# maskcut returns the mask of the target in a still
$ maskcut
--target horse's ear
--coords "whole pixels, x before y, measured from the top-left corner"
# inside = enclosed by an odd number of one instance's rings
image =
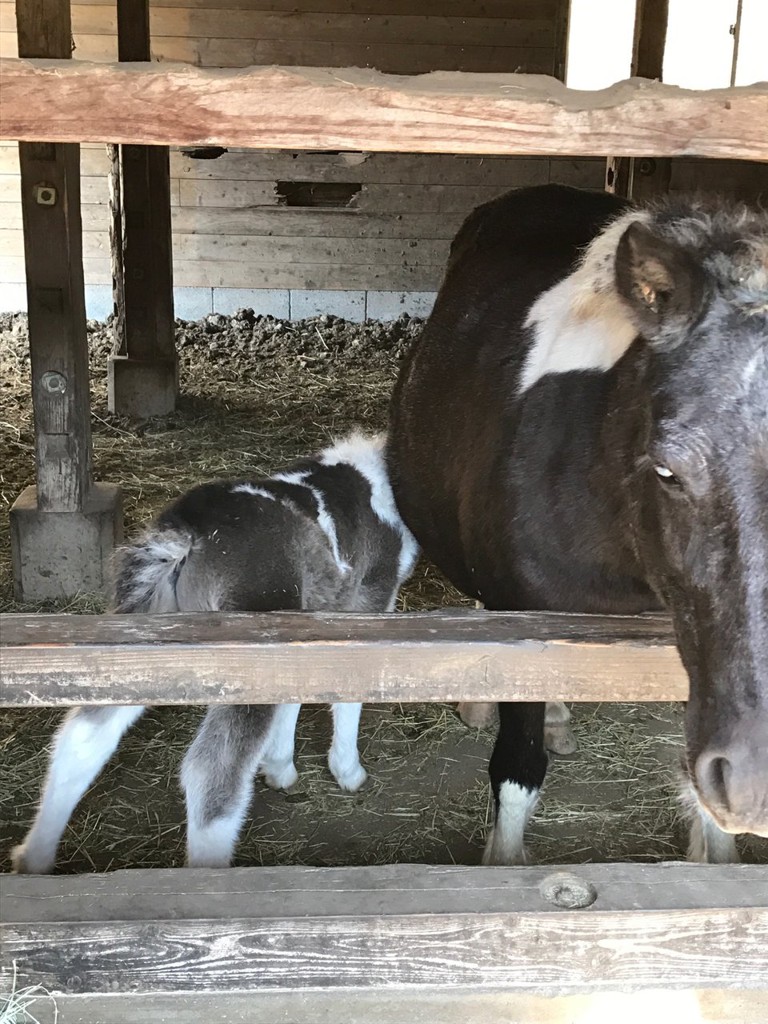
[[[616,280],[619,292],[631,308],[636,326],[649,341],[660,339],[673,322],[678,326],[694,317],[701,305],[703,294],[703,275],[685,250],[660,238],[640,221],[634,221],[626,229],[619,242],[616,257]]]

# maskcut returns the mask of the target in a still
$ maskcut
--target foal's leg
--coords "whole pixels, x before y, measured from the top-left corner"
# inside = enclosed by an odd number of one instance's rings
[[[295,733],[301,704],[287,704],[276,706],[269,734],[269,739],[262,756],[260,770],[268,786],[274,789],[288,789],[298,781],[298,773],[294,765]]]
[[[16,847],[11,854],[14,870],[24,873],[48,873],[53,869],[59,842],[73,812],[85,792],[115,750],[125,732],[145,711],[144,706],[123,706],[101,707],[88,706],[74,709],[67,714],[55,737],[42,797],[33,826],[22,844]]]
[[[536,804],[547,766],[547,756],[543,741],[545,710],[545,703],[518,703],[504,702],[499,704],[500,727],[489,765],[489,772],[495,805],[495,825],[484,850],[483,863],[491,865],[521,864],[525,862],[524,833],[529,818]]]
[[[360,762],[358,750],[358,735],[362,704],[337,703],[332,705],[332,710],[334,727],[332,744],[329,753],[328,761],[329,767],[340,788],[352,792],[359,790],[366,780],[367,774]]]
[[[701,805],[690,782],[686,782],[682,796],[690,811],[690,824],[689,843],[687,857],[688,861],[713,864],[739,863],[740,859],[737,850],[734,836],[721,830],[712,817]]]
[[[253,776],[264,754],[275,710],[275,705],[232,706],[223,705],[210,708],[184,759],[181,771],[181,778],[187,804],[187,864],[192,867],[225,867],[230,864],[239,833],[251,798]]]

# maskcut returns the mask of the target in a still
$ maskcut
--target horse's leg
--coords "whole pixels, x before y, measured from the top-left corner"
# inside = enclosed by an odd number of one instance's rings
[[[684,801],[688,807],[690,815],[689,845],[687,855],[687,861],[714,864],[739,863],[740,859],[737,850],[734,836],[721,830],[712,817],[702,806],[690,782],[686,782],[683,794]]]
[[[333,737],[328,759],[329,767],[340,788],[352,792],[359,790],[366,780],[367,774],[360,762],[358,748],[358,735],[362,704],[337,703],[332,705],[333,722],[334,726]]]
[[[543,739],[544,735],[545,703],[499,703],[499,731],[489,765],[489,773],[495,805],[495,824],[485,849],[482,863],[491,865],[520,864],[525,862],[523,837],[527,823],[536,803],[546,773],[547,757]]]
[[[547,750],[560,754],[570,754],[576,751],[578,745],[572,730],[569,725],[571,713],[568,707],[563,702],[547,702],[546,707],[544,730],[544,742]]]
[[[67,714],[55,737],[43,793],[33,826],[23,842],[10,853],[14,870],[23,873],[47,874],[53,869],[57,850],[61,837],[77,804],[117,747],[125,732],[144,713],[144,706],[124,706],[102,707],[87,706],[74,709]]]
[[[301,704],[286,704],[276,707],[269,735],[268,743],[263,753],[259,770],[268,786],[274,789],[288,789],[298,781],[298,773],[294,765],[295,732]]]
[[[184,759],[181,771],[181,778],[187,805],[187,864],[191,867],[225,867],[230,864],[239,833],[251,798],[253,777],[269,740],[270,729],[275,709],[274,705],[231,706],[219,705],[210,708]]]

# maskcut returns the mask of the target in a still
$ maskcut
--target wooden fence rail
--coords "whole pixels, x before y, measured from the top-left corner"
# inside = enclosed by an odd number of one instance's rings
[[[613,864],[572,867],[476,868],[408,865],[352,868],[264,868],[120,871],[105,875],[4,878],[2,941],[7,965],[14,959],[24,966],[20,984],[40,984],[61,1000],[64,1021],[121,1021],[165,1018],[130,1016],[150,1000],[173,996],[175,1007],[198,994],[216,999],[216,1015],[194,1020],[348,1020],[356,999],[375,992],[377,1022],[430,1020],[419,1012],[422,999],[450,995],[453,1005],[450,1021],[556,1020],[555,1016],[509,1016],[512,998],[493,1004],[494,992],[553,997],[585,992],[665,990],[673,1006],[672,990],[705,988],[759,990],[768,986],[768,868],[755,866],[732,866]],[[243,1018],[228,1015],[245,993],[251,993]],[[466,1013],[468,1005],[483,1005],[485,1016]],[[342,1016],[328,1012],[331,1005],[344,1009]]]
[[[16,140],[242,147],[268,149],[350,150],[465,154],[597,156],[614,153],[641,157],[695,155],[708,157],[768,160],[768,83],[722,90],[692,91],[636,78],[597,92],[569,91],[561,82],[547,76],[436,72],[419,76],[395,76],[358,68],[254,67],[242,69],[203,68],[162,63],[110,64],[67,61],[5,59],[1,62],[0,138]]]
[[[670,623],[666,616],[592,616],[549,613],[501,613],[470,611],[374,615],[304,613],[136,615],[94,616],[6,614],[0,617],[0,704],[7,706],[147,703],[162,704],[366,701],[370,702],[487,700],[656,701],[687,699],[687,679],[675,648]]]

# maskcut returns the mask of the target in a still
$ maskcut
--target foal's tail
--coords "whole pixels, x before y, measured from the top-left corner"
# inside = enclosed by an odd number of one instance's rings
[[[114,609],[120,613],[149,612],[172,612],[188,610],[180,606],[177,589],[181,574],[195,546],[195,538],[190,534],[178,529],[150,527],[148,531],[135,542],[118,549],[115,556],[114,591]]]

